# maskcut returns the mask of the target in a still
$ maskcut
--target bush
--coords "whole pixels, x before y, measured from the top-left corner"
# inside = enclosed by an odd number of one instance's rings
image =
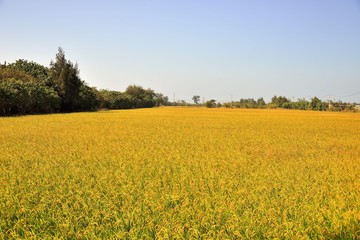
[[[0,80],[0,115],[19,115],[37,113],[49,113],[58,111],[60,104],[60,98],[53,89],[41,84],[32,82],[23,82],[14,78],[10,78],[6,79]]]
[[[208,108],[215,108],[216,106],[216,100],[212,99],[208,101],[206,101],[205,106]]]

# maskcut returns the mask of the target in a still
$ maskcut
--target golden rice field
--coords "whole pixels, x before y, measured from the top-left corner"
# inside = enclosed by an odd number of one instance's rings
[[[216,109],[194,108],[155,108],[147,109],[0,118],[0,239],[95,239],[274,239],[360,239],[360,114],[304,111]]]

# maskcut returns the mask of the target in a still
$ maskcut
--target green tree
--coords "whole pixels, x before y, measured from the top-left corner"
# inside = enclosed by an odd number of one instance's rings
[[[259,109],[260,108],[264,108],[266,106],[266,102],[264,101],[263,97],[259,98],[258,98],[256,103]]]
[[[215,108],[216,106],[216,100],[214,99],[210,99],[212,100],[206,101],[205,106],[208,108]]]
[[[246,99],[240,99],[239,104],[241,108],[255,108],[257,107],[257,103],[253,98],[250,98]]]
[[[134,98],[128,94],[117,91],[103,90],[101,90],[97,92],[97,98],[99,103],[99,107],[101,108],[110,109],[130,109],[135,108],[134,105]]]
[[[192,98],[192,100],[194,101],[194,105],[195,103],[198,107],[200,100],[200,96],[198,95],[194,95]]]
[[[312,110],[325,111],[326,111],[327,107],[327,103],[326,102],[322,102],[319,98],[315,97],[314,96],[311,100],[310,105]]]
[[[61,112],[70,112],[80,110],[76,107],[80,106],[78,105],[80,89],[82,85],[82,82],[79,76],[79,70],[77,64],[74,65],[73,63],[65,58],[65,53],[60,46],[56,55],[55,61],[51,61],[50,66],[51,77],[53,78],[56,85],[56,90],[61,98]]]
[[[304,110],[311,109],[309,102],[305,99],[303,98],[301,98],[297,100],[298,101],[294,103],[294,107],[295,109]]]
[[[32,61],[28,61],[23,59],[19,59],[14,63],[7,65],[7,68],[17,69],[18,70],[24,72],[29,75],[36,79],[38,81],[50,87],[55,87],[55,85],[51,77],[50,76],[50,72],[48,68],[42,65]]]
[[[281,96],[277,97],[276,94],[271,100],[271,104],[276,107],[283,108],[289,108],[290,104],[290,100],[285,97]]]
[[[156,106],[163,106],[161,105],[165,106],[169,105],[169,98],[161,93],[155,93],[154,100],[155,100]]]
[[[38,113],[46,113],[55,112],[59,109],[60,103],[60,99],[56,92],[52,89],[42,84],[37,83],[29,81],[30,82],[24,82],[20,80],[13,78],[9,78],[0,80],[0,115],[18,115]]]
[[[0,80],[6,79],[13,78],[22,82],[36,82],[37,80],[33,77],[26,73],[18,69],[14,68],[2,67],[4,68],[0,68]]]
[[[155,92],[151,89],[146,89],[146,90],[140,86],[133,85],[129,85],[131,86],[128,86],[125,92],[130,98],[132,102],[133,108],[147,108],[155,106]]]
[[[99,101],[97,99],[96,90],[97,92],[96,88],[92,88],[89,86],[84,82],[83,82],[80,88],[79,94],[79,98],[78,99],[76,109],[82,111],[92,111],[97,109],[99,105]]]
[[[10,65],[0,68],[0,103],[1,115],[19,115],[37,113],[49,113],[58,111],[59,107],[60,99],[56,92],[51,88],[45,85],[46,84],[23,71]]]

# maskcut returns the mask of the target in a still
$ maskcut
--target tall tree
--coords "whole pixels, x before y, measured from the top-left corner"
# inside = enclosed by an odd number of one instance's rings
[[[55,88],[61,98],[61,111],[66,112],[77,111],[77,109],[79,98],[80,89],[82,85],[82,82],[79,76],[79,72],[77,64],[74,65],[70,60],[66,60],[64,51],[60,46],[56,55],[55,61],[51,61],[50,65],[50,69],[51,75],[56,85]]]
[[[194,95],[192,98],[192,99],[196,105],[198,105],[200,100],[200,96],[198,95]]]

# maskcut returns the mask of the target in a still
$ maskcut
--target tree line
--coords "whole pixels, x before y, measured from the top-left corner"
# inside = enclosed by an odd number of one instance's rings
[[[338,102],[329,100],[325,102],[314,96],[310,101],[303,98],[296,101],[292,101],[284,96],[274,96],[269,103],[266,103],[263,98],[256,99],[250,98],[242,98],[238,101],[221,103],[213,99],[200,103],[200,95],[195,95],[192,99],[194,103],[188,103],[184,100],[176,102],[170,102],[168,97],[151,89],[145,89],[140,86],[132,85],[128,86],[124,92],[109,90],[100,90],[90,86],[80,78],[78,65],[73,63],[65,58],[65,53],[60,46],[54,61],[50,61],[49,68],[34,62],[21,59],[9,64],[5,63],[0,65],[0,116],[5,116],[31,114],[54,113],[69,112],[92,111],[99,109],[119,109],[150,108],[156,106],[204,106],[210,108],[222,107],[233,108],[276,108],[325,111],[352,111],[359,110],[359,105],[352,103]]]
[[[154,92],[152,89],[145,89],[140,86],[132,85],[127,88],[124,92],[107,90],[99,90],[94,87],[90,87],[87,83],[80,78],[78,65],[73,63],[65,58],[65,53],[60,46],[54,61],[50,61],[50,66],[46,67],[34,62],[21,59],[11,64],[0,64],[0,115],[4,116],[17,115],[48,113],[69,112],[92,111],[101,108],[118,109],[146,108],[155,106],[166,105],[168,102],[168,98],[162,94]]]
[[[242,98],[238,101],[226,102],[222,104],[216,102],[216,100],[212,99],[204,103],[204,106],[211,108],[219,107],[234,108],[246,108],[259,109],[268,108],[273,109],[278,108],[300,110],[327,111],[359,111],[359,105],[355,103],[350,103],[339,101],[333,101],[331,100],[323,101],[316,97],[311,98],[310,101],[303,98],[297,99],[296,101],[292,101],[284,96],[278,96],[274,95],[270,102],[266,103],[262,97],[256,100],[252,98]],[[193,98],[194,102],[194,105],[199,105],[198,101],[195,101],[194,97],[198,100],[200,96],[194,96]]]
[[[305,98],[300,98],[296,100],[292,100],[283,96],[273,96],[269,102],[266,102],[263,97],[257,99],[251,98],[242,98],[238,101],[224,102],[223,103],[219,102],[214,99],[209,100],[200,102],[200,96],[195,94],[192,98],[193,102],[189,103],[184,100],[180,100],[174,103],[170,103],[174,106],[192,106],[212,108],[217,108],[221,107],[226,108],[237,108],[260,109],[275,109],[279,108],[284,109],[303,110],[322,111],[360,111],[360,104],[356,103],[352,103],[339,101],[335,101],[331,100],[323,101],[317,97],[314,97],[307,101]]]

